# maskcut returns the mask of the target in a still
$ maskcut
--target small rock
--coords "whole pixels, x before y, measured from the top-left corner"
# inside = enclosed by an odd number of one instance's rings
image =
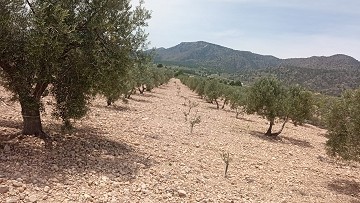
[[[178,190],[177,192],[178,192],[179,197],[186,197],[187,193],[186,195],[186,191],[182,190]]]
[[[16,197],[12,197],[5,200],[7,201],[4,202],[9,203],[17,203],[21,200]]]
[[[2,185],[0,185],[0,194],[3,194],[8,192],[9,191],[9,187]]]
[[[34,195],[31,195],[27,198],[28,202],[35,203],[38,201],[38,197]]]
[[[4,151],[7,152],[9,152],[11,149],[9,145],[5,145],[4,147]]]
[[[104,183],[105,182],[109,181],[109,178],[106,176],[102,176],[101,179]]]
[[[50,187],[49,186],[45,186],[44,188],[44,192],[49,192],[50,191]]]
[[[13,186],[16,187],[21,187],[24,185],[22,183],[17,181],[13,181]]]
[[[249,177],[245,177],[245,181],[248,183],[252,183],[256,181],[255,180]]]
[[[196,148],[199,148],[200,146],[199,142],[198,144],[197,142],[195,145]]]
[[[50,178],[49,181],[52,182],[58,182],[60,181],[56,178]]]
[[[27,194],[23,193],[19,194],[19,196],[20,200],[24,200],[26,198]]]
[[[46,195],[45,194],[42,198],[42,200],[47,200],[49,197]]]
[[[83,194],[84,199],[87,201],[92,201],[92,197],[88,194],[84,193],[86,194]]]
[[[57,171],[59,170],[59,167],[55,164],[51,166],[51,169]]]
[[[26,190],[26,187],[24,185],[23,187],[19,187],[18,190],[21,194],[22,193]]]

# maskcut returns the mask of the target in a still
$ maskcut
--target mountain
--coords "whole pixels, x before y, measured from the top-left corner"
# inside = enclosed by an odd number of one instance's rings
[[[338,55],[328,56],[330,57],[320,56],[322,57],[315,56],[308,58],[300,58],[286,59],[282,60],[281,65],[284,66],[292,66],[306,68],[321,69],[348,70],[353,70],[360,69],[360,62],[353,58],[349,56],[341,54],[336,54]]]
[[[228,48],[218,45],[213,44],[206,42],[201,41],[197,42],[183,42],[176,46],[167,49],[161,48],[156,50],[155,62],[161,62],[167,64],[173,64],[186,66],[191,67],[203,67],[212,69],[221,70],[227,72],[235,72],[242,69],[248,69],[272,67],[276,66],[280,63],[280,59],[273,56],[267,56],[261,55],[246,51],[239,51]]]
[[[351,89],[359,87],[360,83],[360,62],[352,57],[341,54],[330,56],[315,56],[307,58],[300,58],[280,59],[276,57],[268,55],[262,55],[246,51],[240,51],[202,41],[196,42],[183,42],[173,47],[167,49],[161,48],[155,50],[154,62],[159,63],[183,66],[196,69],[206,70],[211,73],[225,73],[230,76],[230,79],[238,79],[250,83],[258,77],[271,74],[276,76],[287,83],[294,83],[302,85],[316,91],[329,94],[336,95],[340,94],[345,89]]]

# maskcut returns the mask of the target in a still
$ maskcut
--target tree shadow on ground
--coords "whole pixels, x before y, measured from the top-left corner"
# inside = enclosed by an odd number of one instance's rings
[[[353,200],[355,201],[352,202],[360,202],[360,183],[355,181],[352,181],[344,179],[337,179],[335,180],[334,180],[328,184],[328,188],[333,191],[337,192],[337,193],[346,195],[351,196],[358,199],[358,201]]]
[[[21,135],[22,125],[22,121],[16,120],[12,120],[4,119],[0,118],[0,126],[2,129],[0,130],[0,149],[3,149],[4,147],[4,146],[1,142],[5,142],[13,139]]]
[[[105,105],[101,105],[97,104],[92,106],[100,109],[110,110],[111,112],[111,110],[122,111],[131,111],[131,109],[127,106],[120,105],[116,104],[113,104],[109,106]]]
[[[219,109],[215,106],[217,105],[215,103],[214,106],[207,106],[206,108],[213,110],[219,110],[220,111],[221,110],[219,107]],[[211,104],[210,102],[209,104]]]
[[[145,99],[136,98],[132,97],[128,100],[136,101],[135,102],[147,103],[151,103],[153,102]]]
[[[0,118],[0,126],[3,127],[9,128],[20,129],[22,128],[22,121],[16,120],[11,120]],[[0,130],[0,136],[2,132]]]
[[[139,170],[151,167],[155,162],[148,155],[138,152],[131,146],[119,140],[113,140],[103,136],[108,133],[88,126],[84,126],[75,130],[70,134],[62,134],[56,130],[46,129],[50,133],[54,140],[52,149],[45,149],[44,144],[38,139],[30,137],[20,140],[14,140],[8,143],[8,150],[0,149],[0,169],[2,177],[9,180],[15,180],[21,177],[25,183],[31,183],[41,187],[49,184],[47,181],[55,178],[60,183],[67,185],[72,185],[79,181],[86,181],[95,175],[98,176],[105,176],[112,180],[119,182],[130,181],[135,179]]]
[[[289,137],[282,136],[280,137],[284,140],[287,140],[289,142],[293,145],[294,145],[306,148],[313,148],[313,147],[310,143],[310,142],[303,140],[293,138]]]
[[[142,97],[155,98],[159,98],[159,96],[155,95],[155,92],[144,92],[144,94],[140,94],[137,96]]]
[[[263,140],[274,143],[287,144],[295,145],[300,147],[307,148],[313,148],[313,147],[308,141],[302,140],[297,139],[283,136],[266,136],[264,132],[255,131],[251,131],[249,134],[253,136],[257,137]]]
[[[269,142],[276,143],[281,143],[281,138],[277,136],[278,137],[273,136],[275,137],[266,136],[264,132],[254,131],[250,131],[250,133],[249,134],[256,137]]]
[[[253,123],[257,122],[256,121],[248,119],[245,118],[240,116],[241,117],[236,118],[236,114],[234,117],[239,120],[245,121]]]

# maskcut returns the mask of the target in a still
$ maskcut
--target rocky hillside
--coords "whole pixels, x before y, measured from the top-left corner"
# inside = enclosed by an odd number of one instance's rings
[[[167,49],[161,48],[157,49],[156,52],[155,62],[169,64],[174,64],[191,67],[204,67],[213,70],[228,72],[234,72],[245,69],[256,69],[261,68],[272,67],[276,66],[280,63],[280,59],[272,56],[267,56],[256,54],[246,51],[239,51],[206,42],[201,41],[199,42],[183,42],[176,46]]]
[[[184,66],[196,69],[199,68],[207,70],[210,73],[224,73],[234,76],[230,79],[240,79],[246,82],[251,82],[259,76],[266,74],[271,74],[276,76],[288,83],[297,83],[316,91],[324,93],[336,95],[341,93],[344,89],[355,88],[359,87],[360,83],[360,62],[352,57],[345,55],[339,54],[331,56],[315,56],[307,58],[302,58],[280,59],[273,56],[261,55],[246,51],[239,51],[206,42],[200,41],[198,42],[183,42],[173,47],[167,49],[163,48],[156,49],[156,55],[154,61],[157,63],[162,63],[170,65],[177,65]]]
[[[155,62],[162,63],[177,64],[192,67],[205,67],[212,69],[222,70],[227,72],[231,72],[252,69],[262,69],[271,67],[288,66],[314,69],[339,70],[343,70],[360,69],[360,62],[350,56],[339,54],[327,57],[323,56],[315,56],[307,58],[300,58],[280,59],[273,56],[263,55],[258,54],[247,51],[241,51],[235,50],[218,45],[202,41],[197,42],[183,42],[178,45],[167,49],[163,48],[156,49],[156,53]]]

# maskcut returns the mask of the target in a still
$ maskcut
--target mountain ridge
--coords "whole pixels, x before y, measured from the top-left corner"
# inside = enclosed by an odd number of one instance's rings
[[[224,74],[231,75],[230,79],[241,79],[242,81],[250,83],[262,75],[273,75],[288,83],[297,83],[315,91],[334,95],[338,95],[344,90],[358,88],[360,84],[360,62],[356,59],[350,56],[343,54],[337,54],[329,56],[313,56],[305,58],[295,58],[281,59],[271,55],[263,55],[247,51],[240,51],[204,41],[198,41],[196,42],[184,42],[172,47],[155,49],[155,53],[154,62],[169,65],[175,65],[204,70],[210,73]]]
[[[213,68],[223,68],[222,62],[226,63],[225,67],[230,70],[234,70],[231,66],[238,68],[263,68],[281,66],[291,66],[313,68],[325,68],[321,65],[325,64],[331,69],[335,68],[336,69],[346,65],[346,68],[360,68],[360,62],[356,59],[350,56],[343,54],[336,54],[329,56],[317,56],[281,59],[271,55],[263,55],[248,51],[237,50],[223,46],[203,41],[198,41],[196,42],[182,42],[175,46],[168,48],[164,48],[162,47],[155,50],[156,54],[155,58],[155,62],[174,62],[180,64],[195,66],[209,66]],[[220,62],[220,64],[216,64],[215,62]],[[319,67],[310,67],[312,66],[321,66]],[[214,53],[207,53],[211,51]]]

